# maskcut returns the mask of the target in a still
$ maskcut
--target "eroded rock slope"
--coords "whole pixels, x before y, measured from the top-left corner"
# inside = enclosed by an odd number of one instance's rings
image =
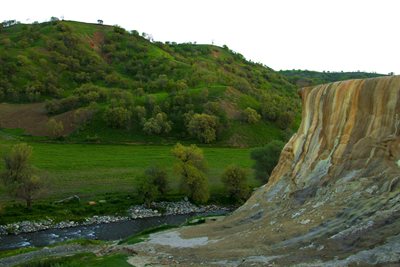
[[[266,185],[256,191],[247,202],[230,216],[221,221],[153,235],[150,240],[135,247],[143,255],[154,261],[163,259],[166,264],[233,266],[336,266],[357,265],[364,266],[380,264],[395,266],[400,260],[400,76],[387,77],[339,82],[302,89],[300,93],[303,101],[303,118],[300,128],[283,149],[279,162]]]

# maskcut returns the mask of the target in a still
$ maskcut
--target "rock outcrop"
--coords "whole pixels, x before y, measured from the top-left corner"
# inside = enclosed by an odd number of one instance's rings
[[[183,265],[250,266],[330,266],[394,264],[400,262],[400,76],[393,76],[361,80],[352,80],[305,88],[300,91],[303,103],[302,123],[298,131],[284,147],[279,162],[266,185],[262,187],[240,208],[222,221],[178,230],[173,233],[158,234],[150,238],[149,242],[137,245],[136,249],[147,255],[167,255]],[[184,247],[174,246],[174,239],[167,241],[169,235],[179,239],[196,240],[200,238],[204,241],[201,245]],[[162,239],[164,243],[156,243]]]

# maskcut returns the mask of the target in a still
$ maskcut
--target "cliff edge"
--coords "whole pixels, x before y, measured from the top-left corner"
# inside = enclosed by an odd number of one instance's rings
[[[400,260],[400,75],[362,80],[350,80],[305,88],[300,91],[303,104],[302,122],[298,131],[284,147],[280,159],[267,184],[257,190],[243,206],[222,221],[151,235],[148,241],[134,246],[141,256],[164,258],[170,265],[245,266],[338,266],[356,265],[365,266],[382,264],[395,266]]]

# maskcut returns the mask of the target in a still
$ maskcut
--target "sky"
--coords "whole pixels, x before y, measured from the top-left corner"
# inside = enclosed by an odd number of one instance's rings
[[[48,21],[52,16],[72,20],[87,22],[95,22],[99,19],[110,25],[119,25],[126,29],[151,34],[156,41],[194,42],[205,44],[225,45],[255,62],[262,63],[276,70],[285,69],[304,69],[322,71],[364,71],[382,73],[393,72],[400,75],[400,0],[394,0],[224,0],[114,0],[110,1],[96,0],[12,0],[2,2],[0,12],[0,21],[14,19],[24,23]]]

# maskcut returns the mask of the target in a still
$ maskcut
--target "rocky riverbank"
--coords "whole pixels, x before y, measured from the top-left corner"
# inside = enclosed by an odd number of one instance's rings
[[[133,206],[127,210],[127,216],[114,216],[110,215],[100,216],[95,216],[87,218],[83,221],[79,222],[75,221],[68,221],[56,222],[51,219],[46,219],[38,221],[23,221],[4,225],[0,225],[0,235],[27,233],[50,229],[61,229],[70,227],[83,226],[97,224],[110,223],[136,219],[160,216],[185,214],[207,212],[222,210],[231,210],[231,208],[214,205],[209,205],[197,206],[187,201],[183,200],[178,202],[161,202],[153,203],[149,209],[142,205]]]

